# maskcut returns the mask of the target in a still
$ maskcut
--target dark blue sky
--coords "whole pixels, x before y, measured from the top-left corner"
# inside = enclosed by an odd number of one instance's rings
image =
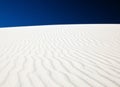
[[[94,24],[115,23],[119,24],[120,22],[120,6],[118,1],[116,0],[77,0],[0,0],[0,27],[23,26],[39,25],[43,25],[60,24]]]

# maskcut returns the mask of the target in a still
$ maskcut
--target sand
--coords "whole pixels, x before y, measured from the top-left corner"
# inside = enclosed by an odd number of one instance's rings
[[[7,28],[1,28],[0,31],[0,87],[120,87],[120,25],[118,24],[89,24],[81,25],[77,24],[79,25],[62,25],[40,26],[17,27]]]

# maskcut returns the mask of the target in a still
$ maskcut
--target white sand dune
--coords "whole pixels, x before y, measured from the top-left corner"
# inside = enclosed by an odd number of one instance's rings
[[[100,24],[91,25],[87,24],[89,25],[61,25],[43,26],[23,27],[5,28],[1,28],[0,31],[0,87],[120,87],[120,25],[118,24]]]

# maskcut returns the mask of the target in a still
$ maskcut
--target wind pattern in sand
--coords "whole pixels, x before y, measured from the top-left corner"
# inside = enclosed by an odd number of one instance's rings
[[[77,25],[78,26],[74,26],[42,27],[33,27],[29,29],[29,27],[24,29],[14,29],[0,29],[0,87],[120,87],[120,29],[115,29],[117,27],[115,26],[110,29],[109,29],[105,26],[98,28],[101,25],[98,25],[98,27],[81,26]],[[120,26],[116,26],[118,27],[120,28]]]

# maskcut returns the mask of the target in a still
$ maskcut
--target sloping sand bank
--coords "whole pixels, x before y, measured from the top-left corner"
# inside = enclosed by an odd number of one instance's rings
[[[8,28],[0,29],[0,87],[120,87],[120,26],[119,24],[113,25],[101,25],[97,24],[99,25],[68,25],[44,26],[24,27],[20,27]]]

